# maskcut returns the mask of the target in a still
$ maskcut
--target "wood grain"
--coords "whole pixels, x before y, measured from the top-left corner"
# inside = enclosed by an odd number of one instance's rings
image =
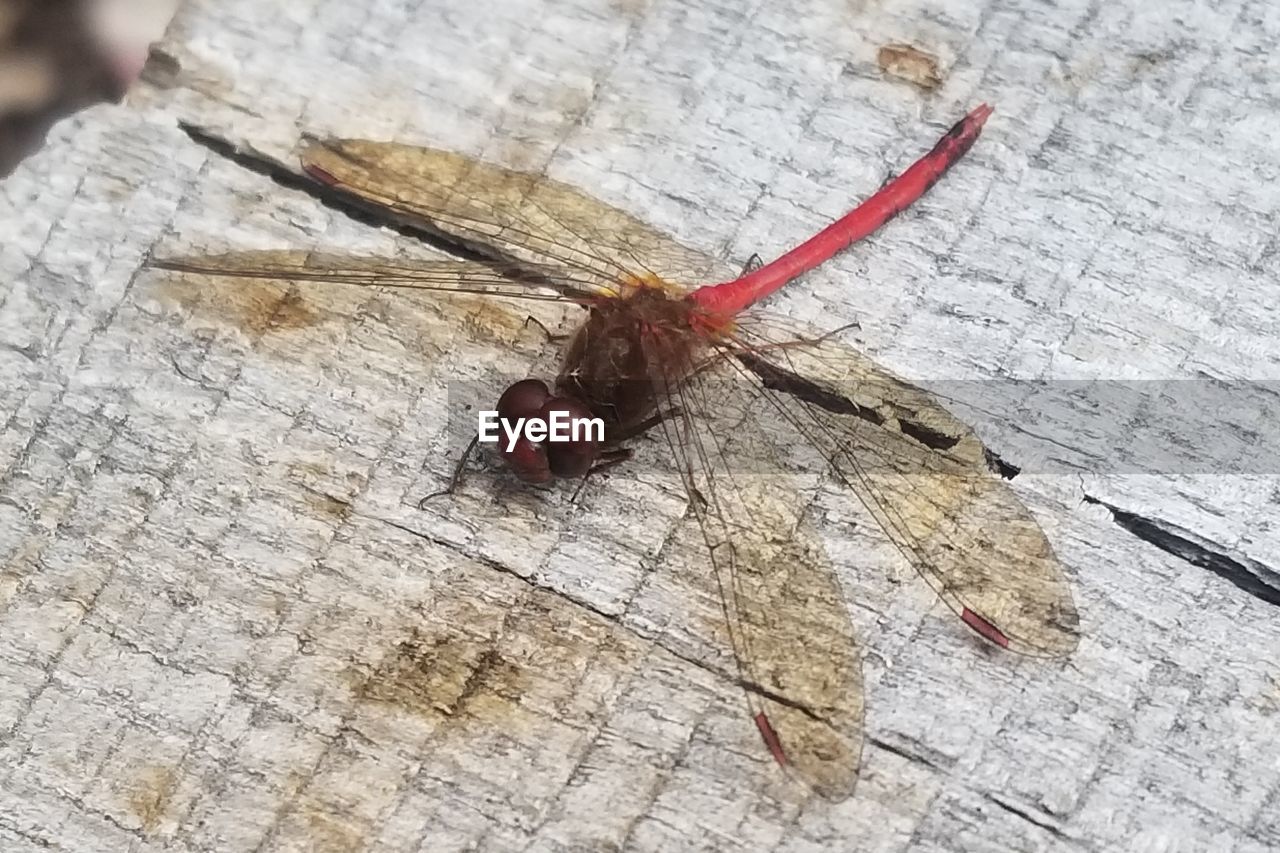
[[[1113,412],[1078,399],[1061,380],[1269,380],[1280,364],[1271,287],[1276,275],[1278,21],[1265,3],[1178,3],[1175,8],[983,2],[733,4],[506,0],[492,4],[189,1],[161,46],[166,63],[121,106],[90,109],[0,185],[0,845],[6,850],[977,850],[1270,850],[1280,843],[1280,774],[1275,761],[1280,623],[1273,605],[1116,524],[1111,505],[1194,541],[1213,557],[1264,572],[1280,565],[1273,419],[1222,432],[1185,426],[1201,406],[1169,406],[1171,422],[1126,412],[1142,443],[1112,453]],[[901,376],[953,389],[952,406],[1020,474],[1013,482],[1072,575],[1084,639],[1066,664],[988,652],[913,575],[850,499],[820,489],[807,509],[834,564],[865,656],[866,742],[857,793],[837,806],[806,797],[763,751],[731,678],[712,588],[676,584],[660,568],[687,509],[653,442],[572,506],[566,493],[519,490],[495,471],[477,473],[454,500],[420,513],[413,504],[445,480],[471,417],[459,412],[519,376],[554,372],[554,348],[487,302],[369,293],[212,289],[194,295],[141,265],[145,255],[296,247],[431,259],[437,251],[392,230],[374,229],[247,165],[292,162],[303,134],[431,144],[571,183],[732,266],[791,246],[871,192],[979,100],[998,108],[978,145],[917,208],[774,299],[768,307],[819,331],[857,320],[862,347]],[[906,42],[941,58],[946,78],[929,94],[882,76],[875,55],[884,44]],[[181,131],[180,121],[258,152],[240,160]],[[576,318],[550,306],[535,315],[554,330]],[[1033,394],[1004,377],[1050,381]],[[1265,415],[1267,390],[1246,391]]]

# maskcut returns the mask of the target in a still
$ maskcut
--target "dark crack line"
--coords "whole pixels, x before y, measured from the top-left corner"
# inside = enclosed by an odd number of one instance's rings
[[[1101,506],[1110,512],[1115,523],[1136,537],[1196,567],[1205,569],[1262,601],[1280,607],[1280,572],[1251,558],[1229,556],[1221,546],[1177,525],[1124,510],[1085,493],[1084,502]]]
[[[312,180],[274,157],[244,145],[238,144],[211,131],[186,122],[179,122],[179,127],[193,142],[214,154],[250,172],[267,178],[281,187],[301,192],[316,199],[327,208],[334,210],[359,223],[375,228],[387,227],[404,236],[421,241],[443,251],[456,251],[456,247],[447,243],[439,236],[419,226],[393,221],[387,210],[366,202],[362,202],[345,193]]]
[[[898,756],[906,760],[923,766],[940,773],[947,773],[948,769],[944,767],[937,762],[920,754],[911,751],[895,743],[877,738],[868,733],[864,735],[866,744]]]
[[[5,829],[34,846],[46,849],[53,849],[56,843],[42,836],[33,833],[44,830],[44,827],[26,829],[14,822],[8,816],[0,816],[0,828]]]
[[[536,284],[546,282],[546,277],[518,258],[507,254],[494,247],[434,228],[426,218],[403,214],[362,198],[339,187],[333,187],[312,179],[295,167],[249,145],[235,142],[208,129],[186,122],[179,122],[179,127],[193,142],[214,154],[252,173],[266,177],[278,186],[303,193],[315,199],[324,206],[368,227],[387,229],[463,260],[499,265],[504,273],[516,280]]]
[[[990,793],[983,792],[983,797],[1004,811],[1048,832],[1055,837],[1068,841],[1076,841],[1061,830],[1060,826],[1053,822],[1051,817],[1014,804]]]
[[[502,563],[487,557],[466,552],[456,543],[445,540],[395,521],[377,516],[352,513],[356,516],[384,524],[432,544],[455,552],[492,570],[514,577],[533,589],[549,593],[612,623],[621,624],[619,617],[609,613],[589,603],[572,597],[554,588],[537,582],[520,574]],[[641,637],[647,641],[651,638]]]

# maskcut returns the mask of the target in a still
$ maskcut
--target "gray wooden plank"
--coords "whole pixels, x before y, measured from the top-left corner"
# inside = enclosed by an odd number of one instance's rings
[[[1090,434],[1116,424],[1053,383],[1029,404],[998,377],[1053,380],[1270,379],[1280,358],[1268,285],[1275,277],[1277,15],[1266,3],[1120,5],[981,2],[711,4],[670,2],[306,2],[278,5],[188,2],[127,107],[100,107],[57,127],[52,144],[0,185],[0,360],[4,360],[0,571],[0,835],[77,850],[822,849],[1262,849],[1280,842],[1273,735],[1279,699],[1275,608],[1211,573],[1134,536],[1085,494],[1184,534],[1234,560],[1278,568],[1274,455],[1222,452],[1223,440],[1191,417],[1169,429],[1192,444],[1183,456],[1113,455]],[[846,500],[824,493],[814,506],[865,651],[868,750],[858,793],[840,805],[810,800],[771,765],[722,666],[714,599],[652,571],[685,506],[651,446],[578,505],[480,478],[449,504],[421,514],[412,504],[448,475],[460,423],[450,401],[530,371],[553,371],[555,353],[511,317],[478,303],[338,292],[309,295],[297,312],[281,314],[270,292],[226,288],[203,296],[138,266],[146,252],[287,246],[430,254],[400,236],[356,223],[197,144],[177,127],[182,120],[285,158],[302,132],[426,142],[564,179],[705,251],[736,262],[794,244],[876,187],[980,99],[998,110],[972,154],[909,214],[773,299],[769,308],[821,329],[856,320],[864,349],[902,375],[939,385],[1002,455],[1027,469],[1014,482],[1072,572],[1086,636],[1072,661],[1054,665],[989,653],[954,622]],[[878,46],[903,40],[939,55],[944,81],[931,95],[876,70]],[[549,326],[573,315],[541,311]]]

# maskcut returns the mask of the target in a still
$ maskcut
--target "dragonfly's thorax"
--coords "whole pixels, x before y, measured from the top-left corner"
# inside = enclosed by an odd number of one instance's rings
[[[586,322],[575,333],[567,346],[557,388],[560,394],[580,400],[609,427],[632,427],[657,412],[667,393],[688,376],[706,340],[696,329],[697,306],[685,299],[673,298],[657,288],[644,288],[625,298],[602,300],[593,307]]]

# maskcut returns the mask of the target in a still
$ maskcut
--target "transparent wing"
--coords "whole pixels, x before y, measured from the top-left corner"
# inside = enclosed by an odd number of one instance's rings
[[[664,406],[677,412],[660,425],[679,470],[714,574],[737,667],[757,727],[776,760],[823,797],[840,800],[850,795],[856,783],[862,747],[863,695],[860,662],[847,609],[832,567],[803,520],[803,499],[788,487],[788,478],[760,429],[741,423],[752,411],[751,387],[740,381],[726,383],[714,370],[686,376],[689,365],[673,365],[658,336],[650,342],[649,365],[666,365],[666,370],[656,369],[651,381]]]
[[[149,266],[192,274],[298,282],[317,282],[436,291],[483,294],[526,299],[561,301],[588,304],[592,298],[591,294],[566,283],[545,279],[522,281],[508,275],[502,266],[466,261],[428,261],[348,256],[298,250],[238,251],[216,255],[152,259]]]
[[[395,220],[443,234],[489,256],[520,262],[532,261],[564,268],[557,276],[584,289],[616,290],[640,279],[658,279],[676,285],[690,286],[733,276],[736,271],[678,243],[630,215],[590,197],[567,184],[539,175],[506,169],[451,152],[396,143],[355,140],[308,140],[302,152],[303,167],[314,177],[391,214]]]
[[[1069,654],[1078,644],[1078,616],[1064,571],[1037,522],[996,470],[994,459],[973,432],[925,392],[900,379],[831,337],[782,344],[770,342],[752,326],[744,326],[725,360],[759,389],[760,406],[772,409],[828,461],[838,479],[855,493],[900,551],[952,610],[977,632],[998,645],[1027,655],[1055,657]]]

